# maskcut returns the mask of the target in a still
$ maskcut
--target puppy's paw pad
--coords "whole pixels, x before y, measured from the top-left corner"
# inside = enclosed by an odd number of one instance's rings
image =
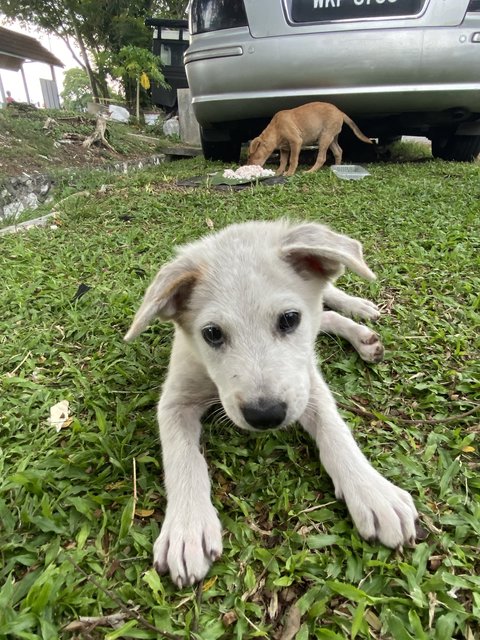
[[[380,340],[379,336],[375,333],[366,328],[365,331],[361,337],[357,345],[355,345],[359,354],[364,361],[374,363],[380,362],[384,356],[384,347]]]
[[[379,342],[379,336],[376,334],[372,332],[371,335],[367,336],[363,339],[361,340],[362,344],[369,345],[371,345]]]

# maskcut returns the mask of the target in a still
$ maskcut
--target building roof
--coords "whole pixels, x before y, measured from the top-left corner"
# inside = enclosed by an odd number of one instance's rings
[[[0,27],[0,68],[18,71],[23,63],[23,62],[28,61],[42,62],[51,65],[64,67],[63,63],[47,49],[40,44],[35,38],[28,36]]]

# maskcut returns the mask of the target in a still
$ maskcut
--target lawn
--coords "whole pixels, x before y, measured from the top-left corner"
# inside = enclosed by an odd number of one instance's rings
[[[1,237],[0,348],[0,637],[29,639],[215,638],[442,640],[479,638],[480,602],[478,424],[479,395],[480,166],[425,160],[369,164],[371,176],[359,182],[339,181],[327,168],[315,174],[298,174],[283,185],[222,191],[204,187],[193,189],[176,187],[177,178],[203,174],[221,166],[196,159],[166,164],[128,176],[106,176],[84,195],[61,203],[55,225]],[[366,365],[346,342],[324,336],[317,343],[322,369],[361,448],[386,477],[412,493],[428,536],[414,548],[396,552],[360,539],[343,504],[335,499],[332,484],[320,465],[314,443],[298,428],[256,437],[229,425],[205,422],[203,445],[211,473],[213,500],[224,527],[224,553],[200,587],[177,590],[168,577],[159,577],[151,567],[152,544],[159,531],[166,506],[154,406],[168,365],[172,327],[158,323],[129,345],[122,340],[145,289],[158,267],[173,255],[174,246],[236,221],[284,217],[320,221],[363,241],[365,257],[379,279],[369,284],[348,273],[340,281],[350,292],[377,300],[384,312],[377,326],[387,349],[384,363]],[[59,432],[48,422],[51,406],[68,399],[71,417]],[[71,192],[86,188],[72,181]]]

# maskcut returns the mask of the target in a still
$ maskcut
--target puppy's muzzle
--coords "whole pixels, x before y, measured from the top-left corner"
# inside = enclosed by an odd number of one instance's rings
[[[283,402],[262,398],[254,403],[241,406],[242,414],[247,423],[253,428],[259,430],[273,429],[280,426],[285,419],[287,412],[287,403]]]

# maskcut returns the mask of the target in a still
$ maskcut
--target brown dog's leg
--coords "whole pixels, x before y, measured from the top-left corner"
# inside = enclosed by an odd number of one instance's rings
[[[301,138],[299,139],[289,140],[290,146],[290,159],[288,171],[285,174],[285,176],[292,176],[295,172],[298,166],[300,150],[301,150],[302,142]]]
[[[334,138],[332,142],[329,147],[334,157],[335,163],[336,165],[340,165],[342,161],[342,157],[343,153],[342,149],[338,143],[338,133]]]
[[[285,171],[287,164],[289,156],[289,150],[285,148],[280,148],[280,164],[276,172],[276,176],[282,175]]]
[[[336,137],[332,137],[330,133],[322,132],[318,140],[318,153],[317,158],[315,164],[306,172],[314,172],[322,167],[326,160],[326,154],[327,150],[334,141]]]

